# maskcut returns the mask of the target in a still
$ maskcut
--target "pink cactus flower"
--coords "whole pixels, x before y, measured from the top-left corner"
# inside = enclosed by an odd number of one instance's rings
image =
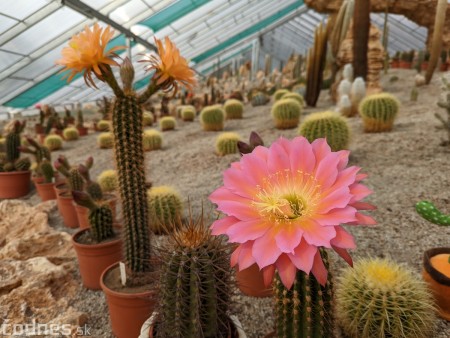
[[[290,289],[294,281],[297,270],[312,273],[323,286],[327,281],[327,271],[320,255],[319,248],[332,248],[352,266],[352,260],[346,249],[356,248],[353,237],[340,225],[375,224],[374,219],[358,211],[376,209],[370,204],[360,201],[372,192],[359,182],[367,176],[359,173],[360,168],[355,166],[347,167],[349,151],[332,152],[325,139],[318,139],[310,144],[305,137],[297,137],[290,141],[281,137],[269,147],[258,146],[252,153],[243,155],[240,161],[232,163],[230,168],[225,171],[223,176],[224,184],[212,193],[208,198],[227,216],[214,222],[211,227],[213,235],[227,235],[229,242],[239,244],[231,258],[231,265],[243,270],[256,263],[262,271],[266,285],[271,283],[276,269],[285,287]]]

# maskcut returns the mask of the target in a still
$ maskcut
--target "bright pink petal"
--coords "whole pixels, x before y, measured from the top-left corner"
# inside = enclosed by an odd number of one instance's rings
[[[239,271],[241,271],[249,267],[255,263],[255,260],[252,254],[252,249],[253,243],[254,242],[250,241],[241,245],[241,249],[239,253],[238,261]]]
[[[229,238],[229,242],[236,243],[243,243],[250,240],[254,240],[262,236],[270,229],[271,225],[262,219],[255,219],[257,220],[241,221],[237,222],[227,229],[226,236],[227,234]]]
[[[315,177],[319,182],[323,190],[328,189],[336,180],[338,173],[337,165],[339,162],[339,156],[335,153],[330,153],[323,158],[318,164],[315,173]]]
[[[317,251],[317,247],[307,244],[305,240],[302,240],[299,246],[295,249],[294,254],[288,254],[288,255],[292,262],[299,270],[303,271],[308,274],[310,273],[314,260]]]
[[[357,212],[355,208],[350,206],[346,206],[348,207],[338,209],[338,208],[330,210],[330,211],[324,214],[318,214],[314,216],[314,220],[318,222],[321,225],[331,225],[342,224],[356,221],[356,212]]]
[[[351,249],[356,248],[356,244],[355,244],[353,236],[340,226],[335,226],[336,236],[331,240],[331,244],[334,246],[347,249]]]
[[[376,210],[377,208],[377,207],[369,203],[363,202],[355,202],[350,205],[352,206],[358,210]]]
[[[350,202],[351,203],[359,201],[366,197],[372,193],[372,190],[361,184],[357,183],[350,185],[350,192],[353,196]]]
[[[371,217],[370,216],[359,213],[356,213],[356,215],[357,221],[348,223],[345,224],[354,225],[374,225],[378,223]]]
[[[303,230],[298,225],[294,224],[287,224],[280,227],[279,228],[278,232],[275,237],[276,243],[282,252],[287,253],[294,253],[294,249],[299,245],[303,234]]]
[[[346,150],[342,150],[335,153],[339,154],[338,155],[340,159],[340,160],[337,167],[339,171],[343,170],[347,165],[348,163],[350,152],[351,151]]]
[[[267,161],[260,157],[256,156],[252,156],[253,154],[246,154],[242,156],[241,163],[242,171],[246,173],[246,174],[251,173],[251,177],[253,178],[254,182],[261,185],[268,176]]]
[[[311,271],[314,276],[317,280],[322,286],[325,286],[327,281],[327,275],[328,273],[325,266],[323,262],[319,251],[318,250],[314,258],[314,263]]]
[[[337,189],[341,187],[347,186],[348,187],[353,184],[355,183],[356,179],[357,172],[361,169],[360,168],[355,166],[352,166],[340,171],[334,184],[330,189]]]
[[[321,214],[324,214],[335,208],[342,208],[346,207],[353,197],[350,193],[349,188],[344,186],[333,191],[326,195],[319,203],[318,207],[317,212]]]
[[[265,147],[261,146],[257,146],[253,151],[251,154],[254,155],[259,158],[267,162],[269,149]]]
[[[368,175],[366,174],[358,174],[356,177],[356,181],[360,181],[368,177]]]
[[[318,223],[312,219],[305,219],[302,223],[302,228],[304,232],[303,237],[309,245],[313,245],[319,247],[326,247],[330,248],[331,246],[330,241],[335,237],[336,233],[335,229],[331,226],[322,226]]]
[[[214,235],[221,235],[226,234],[226,233],[230,226],[240,221],[236,218],[231,216],[228,216],[221,219],[214,221],[210,228],[211,228],[211,234]]]
[[[350,255],[346,249],[341,248],[333,246],[332,247],[338,255],[346,261],[349,265],[349,266],[353,267],[353,261]]]
[[[239,253],[240,255],[242,245],[239,245],[233,252],[230,257],[230,266],[233,267],[237,264],[238,264],[239,258]]]
[[[252,205],[252,200],[237,195],[231,192],[225,187],[220,187],[213,192],[209,197],[210,201],[218,205],[217,209],[221,211],[230,216],[234,216],[242,220],[249,220],[259,218],[259,215],[255,209]]]
[[[273,143],[269,149],[268,159],[267,164],[268,169],[270,174],[274,174],[280,172],[284,173],[285,169],[290,169],[290,164],[288,154],[280,143],[281,139],[280,139]]]
[[[295,279],[297,271],[297,269],[294,264],[293,265],[291,261],[286,254],[282,254],[278,259],[276,263],[277,270],[281,280],[283,284],[287,289],[291,289]]]
[[[291,150],[289,154],[291,169],[293,173],[300,171],[306,173],[311,173],[314,169],[316,163],[314,153],[311,145],[306,138],[302,137],[295,137],[291,144]]]
[[[256,185],[257,185],[253,178],[246,173],[241,170],[238,170],[231,168],[224,171],[223,176],[224,186],[231,191],[236,194],[242,197],[247,198],[252,198],[257,192]]]
[[[275,262],[282,253],[278,247],[275,240],[276,231],[275,229],[271,229],[265,233],[265,235],[255,240],[253,246],[252,252],[259,267],[262,268],[275,263]]]
[[[314,140],[311,144],[316,160],[316,166],[317,168],[317,164],[321,162],[331,151],[331,149],[327,142],[325,138],[321,138]]]
[[[268,288],[271,284],[273,280],[275,272],[275,267],[274,265],[270,265],[266,267],[265,267],[261,270],[263,274],[264,284]]]

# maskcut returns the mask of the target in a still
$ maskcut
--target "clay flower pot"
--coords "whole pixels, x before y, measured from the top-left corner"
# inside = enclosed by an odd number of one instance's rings
[[[448,64],[446,63],[441,63],[439,68],[441,72],[446,72],[448,69]]]
[[[38,134],[43,134],[45,133],[45,129],[43,125],[39,124],[35,124],[35,133]]]
[[[49,183],[35,183],[36,190],[42,202],[50,200],[55,200],[56,198],[56,193],[54,187],[55,184],[53,182]]]
[[[100,284],[102,289],[105,294],[108,306],[110,319],[113,333],[117,338],[123,338],[138,337],[143,324],[147,319],[149,314],[153,312],[157,304],[156,301],[156,292],[153,290],[148,290],[144,292],[136,293],[128,293],[113,291],[108,285],[107,279],[118,270],[118,263],[115,263],[107,268],[102,274],[100,280]]]
[[[87,128],[83,126],[83,127],[78,126],[76,127],[79,133],[79,136],[84,136],[88,135],[88,128]]]
[[[255,263],[248,268],[241,271],[236,270],[236,278],[238,287],[241,291],[243,293],[249,296],[261,298],[266,297],[271,297],[273,294],[272,288],[264,285],[263,275],[259,268]]]
[[[107,242],[96,244],[83,244],[78,241],[79,237],[90,229],[81,229],[72,236],[72,243],[77,254],[80,274],[82,278],[83,284],[87,289],[101,290],[100,282],[100,278],[104,270],[110,265],[120,261],[122,258],[122,240],[120,236],[113,240]]]
[[[22,197],[26,195],[30,192],[30,187],[31,171],[15,171],[11,172],[0,172],[0,199],[11,199],[18,198]]]
[[[155,324],[157,324],[158,314],[157,312],[153,312],[150,318],[147,319],[142,326],[140,334],[138,338],[157,338],[154,332]],[[242,330],[242,325],[237,317],[232,315],[230,316],[228,321],[233,328],[230,329],[230,333],[228,334],[228,338],[245,338],[247,337],[243,329]]]
[[[405,61],[400,61],[399,63],[399,67],[402,69],[411,69],[411,62]]]
[[[65,225],[70,228],[77,228],[79,225],[77,215],[75,208],[73,199],[69,191],[63,191],[57,194],[57,203],[59,212],[63,219]]]
[[[79,223],[80,229],[85,229],[90,227],[89,220],[88,221],[89,210],[88,208],[81,206],[75,203],[75,208],[77,215],[77,216]],[[113,219],[115,222],[116,216],[116,207],[117,197],[113,195],[108,194],[106,200],[105,198],[105,202],[108,202],[113,214]]]
[[[399,68],[399,61],[391,61],[391,68]]]
[[[448,261],[450,254],[450,247],[448,248],[434,248],[426,251],[424,255],[423,265],[423,278],[428,284],[434,296],[439,309],[439,315],[446,320],[450,322],[450,264]]]

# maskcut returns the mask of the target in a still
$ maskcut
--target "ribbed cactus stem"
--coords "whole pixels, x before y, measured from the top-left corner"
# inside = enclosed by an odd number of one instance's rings
[[[20,151],[19,148],[21,145],[21,137],[20,135],[23,130],[25,126],[25,122],[23,125],[18,121],[17,120],[14,124],[13,129],[6,136],[5,147],[6,145],[6,161],[8,162],[12,162],[12,163],[19,159],[20,155]]]
[[[47,183],[51,183],[53,180],[54,176],[54,172],[53,167],[50,162],[46,159],[43,159],[39,165],[39,170],[40,172],[44,178],[44,182]]]
[[[150,238],[145,179],[144,154],[142,141],[143,125],[143,114],[137,99],[133,94],[116,97],[113,112],[114,146],[115,161],[117,165],[120,195],[122,202],[125,241],[125,256],[128,267],[135,273],[143,272],[147,272],[151,270],[150,259]]]
[[[83,178],[79,172],[77,168],[72,168],[69,172],[68,180],[70,189],[73,191],[83,191],[84,187],[84,182]]]
[[[332,279],[329,272],[327,282],[325,286],[320,285],[312,274],[307,274],[302,271],[297,271],[296,278],[292,287],[290,290],[286,289],[278,275],[275,279],[274,288],[276,303],[275,307],[276,337],[281,338],[323,338],[332,337],[333,326],[332,311]],[[322,258],[327,269],[329,265],[326,252],[321,250]]]
[[[439,225],[446,226],[450,226],[450,214],[445,214],[440,211],[436,207],[432,202],[426,201],[421,201],[416,204],[416,210],[419,215],[423,218],[432,223]]]

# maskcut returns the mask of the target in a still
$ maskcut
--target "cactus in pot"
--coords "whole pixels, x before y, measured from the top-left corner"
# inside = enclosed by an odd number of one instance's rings
[[[21,145],[21,134],[26,126],[26,122],[12,121],[10,125],[11,127],[6,135],[5,140],[5,154],[4,158],[0,159],[0,172],[28,171],[31,165],[29,158],[20,158],[22,148]]]

